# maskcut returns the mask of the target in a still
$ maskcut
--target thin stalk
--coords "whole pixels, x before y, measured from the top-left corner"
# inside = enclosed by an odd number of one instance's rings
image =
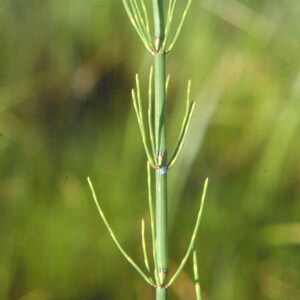
[[[159,283],[159,278],[157,268],[157,264],[156,245],[156,231],[154,221],[155,216],[154,211],[152,196],[152,189],[151,170],[151,166],[149,162],[147,164],[147,175],[148,181],[147,179],[148,187],[148,200],[150,216],[151,230],[152,246],[154,265],[154,274],[156,282],[157,283]]]
[[[181,20],[174,37],[173,40],[167,50],[167,52],[171,51],[172,47],[173,48],[176,41],[179,35],[179,33],[180,33],[185,19],[188,11],[190,7],[192,0],[188,0],[188,2],[182,16]]]
[[[180,265],[177,270],[173,276],[170,280],[168,284],[168,286],[171,286],[183,269],[185,265],[190,254],[194,247],[195,239],[196,239],[199,228],[205,200],[207,190],[208,182],[208,177],[205,181],[205,182],[202,195],[201,202],[197,218],[193,233],[191,238],[189,246],[185,255]]]
[[[141,226],[142,245],[145,266],[149,274],[150,274],[150,270],[148,258],[146,243],[145,234],[145,224],[144,219],[142,219]]]
[[[156,171],[156,244],[157,264],[159,279],[159,285],[156,289],[156,300],[167,300],[167,289],[166,285],[168,281],[168,212],[167,189],[167,152],[166,129],[166,60],[165,53],[162,48],[165,36],[165,28],[163,0],[153,0],[154,25],[155,33],[155,46],[156,50],[155,57],[155,73],[154,71],[155,81],[155,139],[158,168]]]
[[[171,168],[174,163],[175,163],[177,158],[179,155],[184,143],[185,138],[193,113],[195,105],[195,102],[190,102],[190,95],[191,81],[189,81],[188,85],[187,94],[186,111],[182,125],[182,126],[178,141],[173,154],[172,155],[170,161],[167,168]]]
[[[167,176],[168,170],[176,161],[183,146],[186,135],[193,112],[195,103],[190,101],[190,81],[188,86],[188,90],[186,111],[176,147],[168,162],[167,132],[166,127],[167,122],[166,111],[167,93],[169,80],[166,76],[166,55],[173,47],[178,37],[191,4],[191,0],[188,0],[177,28],[174,37],[170,40],[170,32],[173,20],[177,0],[152,0],[153,7],[154,27],[154,43],[150,32],[147,7],[144,0],[123,0],[126,11],[134,27],[147,49],[154,57],[154,129],[152,123],[152,90],[153,68],[150,69],[148,96],[148,126],[149,132],[147,135],[145,130],[141,97],[140,90],[139,79],[136,75],[136,90],[132,90],[132,98],[146,153],[148,160],[147,166],[150,216],[152,243],[152,247],[154,262],[154,271],[156,294],[156,300],[167,300],[168,294],[168,288],[175,280],[183,269],[193,249],[200,223],[207,186],[207,179],[205,184],[200,207],[193,233],[187,251],[174,275],[169,280],[168,275],[168,197]],[[131,259],[124,251],[116,239],[100,208],[98,207],[101,216],[119,249],[127,259],[145,279],[149,283],[154,285],[153,279],[145,274]],[[145,266],[149,274],[150,272],[146,245],[144,221],[142,221],[142,242]],[[155,171],[155,193],[156,207],[155,214],[152,201],[151,180],[151,174],[150,165]],[[198,272],[195,268],[195,273],[197,300],[200,300],[200,287],[197,282],[198,278]],[[164,3],[168,3],[166,10],[166,20],[164,13]],[[194,264],[197,265],[197,261],[196,252],[194,252]]]
[[[134,89],[132,89],[132,96],[134,107],[136,113],[137,119],[139,126],[146,154],[149,162],[153,168],[156,168],[155,156],[151,155],[150,149],[149,149],[147,141],[146,132],[144,128],[144,123],[142,110],[142,106],[140,96],[140,92],[138,75],[136,75],[136,81],[137,89],[136,93]]]
[[[153,66],[151,66],[150,71],[149,77],[148,94],[148,123],[149,133],[151,145],[152,154],[155,159],[155,144],[153,131],[152,118],[152,105],[153,101],[152,96],[152,92],[153,74]]]
[[[197,252],[194,248],[193,253],[193,264],[194,276],[195,284],[196,298],[197,300],[201,300],[201,290],[199,278],[198,269]]]
[[[126,252],[120,244],[116,237],[107,220],[99,204],[93,185],[89,177],[88,176],[88,181],[93,197],[95,203],[97,207],[99,213],[105,225],[111,236],[117,247],[123,255],[127,260],[136,270],[150,285],[155,286],[155,285],[151,278],[146,275],[141,269]]]

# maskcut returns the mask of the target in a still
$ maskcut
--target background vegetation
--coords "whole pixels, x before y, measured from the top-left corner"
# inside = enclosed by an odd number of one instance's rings
[[[129,22],[120,1],[96,0],[5,0],[0,2],[0,222],[0,299],[44,300],[49,299],[153,299],[154,291],[141,280],[118,252],[97,213],[85,177],[91,176],[99,197],[117,235],[130,254],[142,261],[140,234],[140,221],[143,216],[148,220],[147,207],[145,157],[130,97],[136,71],[146,78],[151,60]],[[182,155],[170,175],[171,270],[175,269],[186,248],[193,226],[205,176],[211,178],[198,242],[200,273],[204,300],[300,299],[300,82],[300,4],[298,0],[194,0],[181,35],[167,62],[171,78],[169,94],[169,143],[174,146],[179,125],[178,119],[184,114],[186,81],[192,79],[192,98],[197,100],[196,110]],[[170,299],[194,299],[191,263],[170,291]]]

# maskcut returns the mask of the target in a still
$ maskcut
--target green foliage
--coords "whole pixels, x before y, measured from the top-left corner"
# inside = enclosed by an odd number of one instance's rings
[[[131,76],[139,70],[149,70],[150,58],[142,55],[144,51],[128,21],[119,1],[35,0],[20,1],[12,0],[1,3],[0,92],[0,144],[1,150],[0,187],[0,299],[153,299],[152,289],[136,279],[136,275],[119,254],[95,211],[86,182],[87,175],[94,179],[95,189],[101,193],[103,208],[112,218],[112,227],[129,254],[143,264],[143,253],[140,246],[140,217],[149,223],[144,164],[145,156],[130,97],[130,89],[135,84]],[[299,24],[300,4],[296,1],[194,1],[174,51],[169,54],[171,80],[168,86],[170,145],[176,144],[181,117],[184,113],[185,82],[193,77],[192,99],[198,101],[185,144],[170,177],[170,199],[172,207],[170,214],[171,238],[171,272],[176,270],[188,243],[188,230],[192,231],[204,177],[210,177],[209,196],[200,229],[200,238],[197,243],[200,281],[204,297],[215,300],[250,299],[300,299],[299,220],[300,216],[299,167],[299,98],[300,29]],[[194,294],[193,271],[186,272],[170,287],[170,299],[192,299]],[[182,11],[185,5],[178,1],[176,10]],[[194,211],[193,216],[185,215],[184,211]],[[174,13],[174,22],[179,23],[179,16]],[[141,77],[146,78],[147,74],[139,71]]]

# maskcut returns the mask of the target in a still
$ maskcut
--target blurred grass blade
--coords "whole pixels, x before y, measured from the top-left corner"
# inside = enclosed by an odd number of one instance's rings
[[[261,230],[260,235],[263,242],[263,243],[271,246],[292,245],[300,245],[300,222],[296,223],[276,224],[272,224],[265,227]]]

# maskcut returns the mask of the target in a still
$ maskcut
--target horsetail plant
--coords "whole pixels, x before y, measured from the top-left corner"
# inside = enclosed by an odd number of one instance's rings
[[[145,271],[130,257],[119,243],[106,218],[100,206],[90,178],[88,180],[98,211],[114,242],[126,259],[146,281],[156,289],[156,300],[166,300],[168,296],[168,289],[173,283],[183,269],[192,251],[193,253],[195,288],[197,300],[201,300],[200,287],[198,273],[197,254],[194,246],[200,223],[208,183],[208,179],[205,180],[200,206],[192,236],[185,255],[176,272],[169,279],[168,268],[168,220],[167,175],[169,170],[175,163],[182,149],[196,103],[190,100],[191,81],[188,81],[186,109],[177,143],[171,157],[167,157],[167,121],[166,108],[169,79],[166,75],[166,55],[172,50],[181,30],[192,0],[188,0],[176,29],[171,31],[177,0],[169,0],[166,10],[163,5],[168,1],[160,0],[152,0],[153,19],[153,33],[150,29],[149,9],[144,0],[122,0],[126,11],[133,26],[147,50],[154,58],[154,68],[150,67],[148,95],[147,125],[143,113],[143,104],[138,73],[135,78],[136,89],[132,89],[132,99],[147,158],[148,192],[152,246],[152,251],[154,270],[150,269],[145,236],[145,223],[142,219],[142,246],[144,258]],[[153,204],[152,191],[151,168],[155,173],[155,210]],[[154,98],[152,94],[153,89],[154,80]]]

